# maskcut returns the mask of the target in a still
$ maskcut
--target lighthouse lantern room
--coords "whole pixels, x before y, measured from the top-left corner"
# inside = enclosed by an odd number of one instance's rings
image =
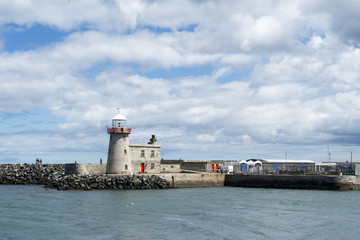
[[[131,128],[127,128],[127,121],[125,117],[121,114],[119,112],[112,120],[112,126],[111,128],[107,128],[107,130],[109,134],[114,133],[126,133],[130,134],[131,132]]]

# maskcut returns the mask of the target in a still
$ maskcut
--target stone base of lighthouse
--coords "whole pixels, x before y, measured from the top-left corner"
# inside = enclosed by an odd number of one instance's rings
[[[119,133],[111,133],[110,136],[108,155],[106,174],[117,174],[128,173],[128,174],[132,172],[131,165],[131,161],[129,155],[129,139],[128,134],[123,133],[117,134]]]

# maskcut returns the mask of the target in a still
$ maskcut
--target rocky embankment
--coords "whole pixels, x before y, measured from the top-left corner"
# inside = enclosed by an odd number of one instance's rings
[[[0,184],[10,184],[33,185],[41,185],[46,183],[55,181],[55,180],[65,176],[65,164],[0,164]]]
[[[153,175],[149,176],[137,175],[132,176],[124,175],[88,175],[84,176],[80,175],[65,175],[65,164],[0,164],[0,184],[44,185],[47,188],[62,190],[92,190],[115,189],[157,189],[172,188],[171,184],[167,181],[157,176]]]
[[[172,188],[169,182],[157,176],[153,175],[149,176],[133,175],[134,176],[122,175],[113,176],[105,175],[88,175],[84,176],[80,175],[67,175],[55,181],[45,183],[45,188],[52,188],[62,190],[95,190],[116,189],[121,190],[150,189],[159,189]]]

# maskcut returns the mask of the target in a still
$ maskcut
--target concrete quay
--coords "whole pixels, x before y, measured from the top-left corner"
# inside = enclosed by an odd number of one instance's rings
[[[226,175],[226,176],[224,185],[234,187],[266,188],[303,189],[326,190],[360,190],[360,180],[359,176],[347,175],[329,175],[331,176],[325,175],[250,175],[232,174]]]
[[[162,173],[160,174],[156,174],[160,177],[166,180],[175,188],[195,188],[216,187],[224,187],[225,178],[225,174],[215,173]]]

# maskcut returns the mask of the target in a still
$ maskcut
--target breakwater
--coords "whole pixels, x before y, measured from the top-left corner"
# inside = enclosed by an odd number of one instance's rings
[[[65,176],[65,164],[0,164],[0,184],[11,184],[34,185],[42,185],[46,183],[55,181],[61,177]]]
[[[57,180],[45,183],[45,187],[54,189],[63,190],[133,190],[156,189],[163,189],[172,187],[169,182],[157,176],[152,175],[150,176],[132,175],[134,176],[124,175],[67,175]]]
[[[62,190],[90,190],[113,189],[158,189],[171,188],[172,186],[168,181],[158,176],[150,175],[136,175],[132,176],[124,175],[65,175],[65,164],[0,164],[0,184],[31,185],[43,185],[47,188]]]
[[[0,184],[44,185],[47,188],[63,190],[90,190],[113,189],[152,189],[200,187],[220,187],[224,186],[239,187],[266,188],[310,189],[331,190],[360,190],[360,177],[352,175],[334,175],[330,176],[318,175],[254,175],[203,173],[163,173],[155,175],[150,175],[144,174],[131,176],[127,175],[83,174],[66,174],[65,164],[0,164]]]
[[[360,180],[358,176],[345,176],[337,175],[339,176],[331,175],[333,176],[317,175],[247,175],[236,174],[232,175],[227,175],[225,179],[225,186],[240,187],[263,188],[274,188],[297,189],[306,189],[329,190],[360,190]]]

